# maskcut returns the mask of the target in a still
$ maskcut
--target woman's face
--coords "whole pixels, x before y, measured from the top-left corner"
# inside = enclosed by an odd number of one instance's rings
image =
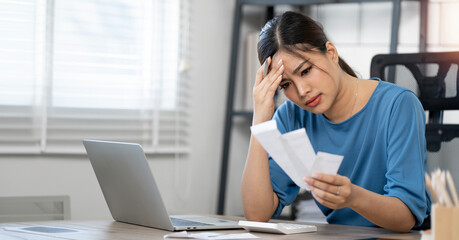
[[[295,54],[283,50],[279,51],[273,55],[271,69],[277,69],[277,64],[281,58],[284,66],[284,70],[282,74],[282,80],[279,86],[284,92],[287,98],[300,107],[316,114],[325,114],[332,109],[336,100],[341,87],[339,79],[339,67],[337,63],[337,57],[335,60],[332,54],[325,54],[317,52],[303,52],[299,51]]]

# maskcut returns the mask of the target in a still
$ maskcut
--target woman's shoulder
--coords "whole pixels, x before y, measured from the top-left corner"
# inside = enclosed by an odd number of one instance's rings
[[[423,114],[424,110],[420,101],[414,92],[402,86],[397,85],[393,83],[382,81],[380,81],[378,86],[373,97],[372,103],[371,105],[374,110],[372,113],[380,114],[381,119],[386,118],[390,118],[395,115],[412,115],[414,112]]]
[[[408,91],[412,91],[402,86],[386,81],[384,81],[380,80],[379,82],[378,89],[387,93],[391,93],[394,95],[400,94],[400,93]]]
[[[401,100],[401,99],[405,99],[418,102],[418,99],[415,93],[409,89],[399,85],[389,82],[380,80],[375,92],[375,98],[379,101],[383,101],[387,103],[392,102],[394,103]]]

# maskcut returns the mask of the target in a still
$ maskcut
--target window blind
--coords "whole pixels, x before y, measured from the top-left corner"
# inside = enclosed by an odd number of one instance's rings
[[[182,153],[188,151],[187,136],[187,90],[186,86],[188,50],[188,3],[184,0],[138,0],[134,1],[124,0],[31,0],[27,1],[0,1],[0,36],[0,59],[7,67],[0,69],[1,94],[0,99],[0,153],[47,153],[70,154],[84,153],[82,138],[141,143],[147,153]]]

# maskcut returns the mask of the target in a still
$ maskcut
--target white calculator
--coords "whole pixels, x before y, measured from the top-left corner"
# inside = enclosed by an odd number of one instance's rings
[[[317,227],[313,225],[298,224],[286,223],[268,223],[264,222],[246,221],[239,221],[238,225],[249,231],[264,232],[283,234],[291,234],[300,233],[315,232],[317,231]]]

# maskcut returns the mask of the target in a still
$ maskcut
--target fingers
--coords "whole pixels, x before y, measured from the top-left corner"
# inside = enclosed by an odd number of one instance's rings
[[[266,64],[268,68],[272,60],[271,61],[271,57],[268,57],[265,61],[263,65],[258,69],[255,83],[255,86],[259,85],[259,84],[263,79],[263,72]]]
[[[321,173],[315,173],[312,175],[312,179],[313,178],[320,181],[325,182],[329,184],[336,185],[343,185],[347,182],[346,181],[347,178],[337,174],[336,175],[332,175]]]
[[[263,87],[264,91],[266,92],[270,92],[274,93],[277,89],[282,79],[282,75],[284,68],[284,67],[282,64],[282,60],[280,60],[279,63],[280,65],[276,72],[274,73],[268,78],[268,75],[265,79],[266,83]]]
[[[276,65],[271,63],[273,58],[269,57],[265,63],[259,68],[257,72],[257,76],[255,84],[253,88],[253,92],[254,114],[253,123],[257,123],[271,119],[274,111],[274,96],[278,86],[282,80],[282,75],[284,68],[283,64],[281,59]],[[263,71],[266,65],[266,67],[270,66],[271,71],[263,78]]]
[[[317,201],[323,205],[328,207],[334,209],[345,207],[349,204],[349,200],[350,198],[352,185],[349,179],[346,177],[339,175],[318,174],[314,174],[313,177],[306,177],[305,180],[309,186],[314,197]]]
[[[256,83],[253,89],[254,104],[260,103],[258,104],[263,104],[269,102],[271,102],[277,88],[282,80],[282,75],[284,68],[282,64],[282,60],[278,60],[276,71],[272,71],[273,67],[271,67],[271,71],[262,79],[264,66],[261,66],[257,72],[257,76]],[[265,64],[271,65],[272,58],[268,58],[268,60]],[[274,103],[270,103],[271,106]]]
[[[278,83],[282,79],[281,76],[283,72],[284,68],[283,63],[282,65],[282,60],[281,58],[275,66],[277,71],[273,71],[274,67],[271,67],[272,58],[268,57],[267,61],[258,69],[256,78],[255,85],[256,88],[260,88],[265,90],[269,89],[274,83],[276,89],[277,89]],[[271,68],[271,72],[270,70],[263,79],[263,71],[265,67],[265,64],[267,64],[269,70],[269,66]],[[276,83],[277,81],[277,85],[275,85]]]
[[[282,79],[282,74],[284,70],[284,67],[282,63],[282,59],[280,59],[277,64],[277,70],[273,71],[274,68],[269,72],[261,83],[260,86],[265,94],[270,94],[274,95],[274,93],[277,89],[278,86]]]
[[[320,189],[314,188],[312,186],[311,190],[311,194],[312,193],[316,201],[325,206],[329,208],[334,209],[342,208],[345,202],[344,198],[335,195],[328,192],[326,192]]]
[[[345,192],[345,188],[346,186],[350,186],[351,184],[350,180],[346,177],[336,174],[338,175],[332,175],[326,174],[316,173],[311,177],[306,177],[305,180],[309,185],[322,190],[328,192],[338,195],[343,195]]]
[[[342,190],[338,188],[341,185],[328,184],[330,183],[320,181],[313,178],[306,178],[305,180],[309,185],[322,190],[330,193],[337,194]]]

